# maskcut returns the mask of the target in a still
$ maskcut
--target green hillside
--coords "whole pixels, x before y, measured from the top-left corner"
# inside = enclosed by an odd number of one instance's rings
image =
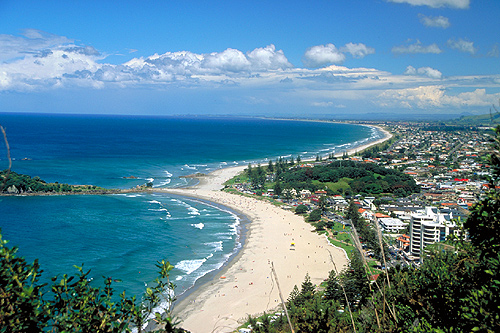
[[[468,116],[463,116],[450,122],[455,125],[459,125],[480,126],[494,126],[500,124],[500,113],[494,112],[496,113]]]

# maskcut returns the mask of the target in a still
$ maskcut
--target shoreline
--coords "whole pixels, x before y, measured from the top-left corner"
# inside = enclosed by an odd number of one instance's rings
[[[330,253],[333,257],[337,267],[340,271],[347,263],[344,252],[330,245],[325,237],[314,232],[312,226],[305,222],[303,217],[253,198],[248,198],[219,191],[223,188],[223,183],[245,169],[248,165],[240,166],[217,169],[207,175],[189,180],[190,188],[156,188],[136,190],[132,189],[122,190],[118,192],[169,193],[200,199],[224,206],[248,218],[246,237],[241,239],[241,248],[227,260],[221,268],[199,279],[192,288],[176,305],[174,311],[184,322],[180,325],[194,332],[233,332],[238,326],[238,320],[245,319],[247,314],[253,315],[275,308],[279,305],[276,284],[270,270],[270,263],[274,264],[285,300],[296,284],[299,288],[308,272],[313,283],[318,284],[328,276],[328,272],[334,268],[330,261]],[[386,137],[346,150],[350,155],[389,139],[392,135],[378,126]],[[291,248],[291,242],[295,243],[295,248]],[[96,193],[89,193],[86,195],[99,195]],[[67,195],[70,193],[62,193],[56,195]],[[220,279],[221,275],[227,278]],[[16,194],[22,196],[27,194]]]
[[[249,315],[254,315],[281,307],[280,299],[271,270],[271,263],[275,267],[283,294],[283,299],[287,298],[295,285],[300,286],[307,273],[315,285],[320,284],[334,267],[330,258],[333,259],[338,270],[347,267],[348,261],[343,250],[330,244],[324,236],[317,234],[312,226],[305,222],[303,217],[277,207],[269,203],[253,198],[249,198],[221,191],[225,182],[244,170],[248,166],[238,166],[215,170],[206,176],[195,177],[199,182],[192,187],[164,189],[158,191],[204,200],[219,204],[247,217],[249,221],[246,225],[245,235],[241,239],[241,248],[219,269],[208,274],[196,281],[195,285],[186,291],[174,305],[174,314],[182,321],[180,326],[194,333],[205,332],[234,332]],[[350,155],[390,139],[393,135],[379,126],[365,125],[376,127],[384,134],[383,138],[350,149],[346,152]],[[335,155],[341,156],[343,152]]]

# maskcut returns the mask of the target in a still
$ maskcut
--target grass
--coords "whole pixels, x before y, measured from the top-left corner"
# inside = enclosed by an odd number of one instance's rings
[[[330,242],[332,244],[339,247],[343,248],[346,252],[349,258],[351,258],[352,254],[352,251],[355,251],[355,247],[351,245],[348,245],[344,243],[338,241],[330,237],[328,237],[328,239]]]

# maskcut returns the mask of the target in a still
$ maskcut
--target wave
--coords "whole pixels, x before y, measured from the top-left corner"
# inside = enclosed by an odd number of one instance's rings
[[[167,185],[171,183],[171,179],[170,178],[166,179],[167,180],[160,182],[159,184],[152,186],[155,187],[161,187]]]
[[[161,208],[157,209],[147,209],[150,211],[165,212],[169,213],[167,212],[169,211],[165,208]]]
[[[161,204],[159,205],[163,204],[159,201],[155,200],[151,200],[149,201],[147,202],[149,203]]]
[[[174,267],[183,271],[188,275],[189,275],[200,268],[207,260],[213,256],[212,252],[210,255],[205,258],[201,259],[185,260],[183,260],[174,265]]]
[[[201,215],[199,211],[194,207],[188,207],[189,215]]]
[[[203,229],[205,225],[202,223],[198,223],[196,224],[192,224],[190,225],[196,228],[201,230]]]
[[[215,241],[217,242],[212,242],[204,243],[204,245],[211,246],[214,250],[215,252],[222,251],[223,251],[223,242],[221,241]]]

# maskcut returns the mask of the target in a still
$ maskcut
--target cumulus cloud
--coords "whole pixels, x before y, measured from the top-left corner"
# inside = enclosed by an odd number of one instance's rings
[[[68,38],[44,33],[36,30],[30,30],[19,36],[0,35],[0,91],[26,91],[69,87],[114,88],[133,89],[138,86],[159,87],[163,90],[187,87],[207,89],[223,87],[262,93],[262,100],[274,100],[278,103],[298,102],[306,106],[331,107],[338,108],[355,102],[370,105],[375,102],[391,107],[401,107],[424,108],[450,106],[480,106],[489,105],[499,99],[498,94],[487,94],[483,87],[497,85],[500,81],[499,75],[442,78],[441,72],[430,67],[407,67],[404,75],[396,75],[372,68],[354,68],[338,65],[348,57],[360,58],[373,54],[375,50],[363,44],[349,43],[339,48],[331,44],[315,46],[306,51],[303,62],[310,64],[311,68],[294,68],[282,50],[277,50],[273,44],[246,52],[231,48],[218,52],[200,54],[187,51],[169,52],[143,57],[136,57],[122,64],[106,63],[104,55],[93,47],[76,43]],[[424,46],[418,41],[404,47],[406,53],[425,53],[433,50],[432,46]],[[466,93],[448,95],[450,87],[477,89]],[[438,78],[440,86],[424,86],[436,83]],[[433,53],[442,52],[436,45]]]
[[[252,51],[247,53],[247,57],[251,64],[253,68],[258,70],[279,69],[289,68],[293,67],[292,65],[285,56],[283,51],[281,50],[276,51],[275,47],[274,45],[270,45],[263,48],[257,48]]]
[[[417,69],[412,66],[408,66],[403,74],[408,75],[420,75],[435,79],[439,79],[442,77],[442,73],[438,70],[434,69],[430,67],[422,67]]]
[[[416,42],[410,45],[401,46],[397,46],[393,47],[391,51],[396,54],[419,54],[417,53],[424,54],[438,54],[442,52],[442,51],[438,46],[437,44],[433,44],[426,46],[422,45],[422,43],[418,40],[416,40]]]
[[[355,58],[362,58],[367,55],[375,53],[376,50],[361,43],[356,44],[354,43],[349,43],[342,47],[338,48],[333,44],[330,43],[325,45],[319,45],[308,48],[303,57],[303,62],[307,67],[316,68],[332,64],[340,64],[344,62],[346,58],[346,53],[348,53]]]
[[[323,66],[329,64],[341,64],[345,59],[345,55],[337,49],[335,45],[330,43],[331,44],[313,46],[306,51],[303,58],[303,61],[306,66],[315,68]]]
[[[461,93],[456,95],[447,95],[445,86],[420,86],[415,88],[391,90],[386,90],[379,95],[379,101],[382,106],[387,106],[411,108],[450,107],[462,107],[479,106],[484,107],[496,103],[500,97],[500,93],[486,94],[485,89],[475,89],[474,91]]]
[[[357,44],[351,43],[349,43],[339,49],[345,53],[349,53],[355,58],[362,58],[369,54],[373,54],[375,53],[375,49],[368,47],[365,45],[361,43]]]
[[[156,54],[146,58],[134,58],[123,65],[136,71],[140,70],[145,71],[156,71],[178,75],[192,76],[193,75],[208,75],[206,74],[221,75],[225,74],[229,75],[241,73],[248,74],[252,72],[259,72],[273,70],[281,70],[293,67],[284,54],[282,50],[276,50],[274,44],[263,48],[257,48],[245,54],[239,50],[229,48],[220,53],[196,54],[188,51],[172,52],[167,52],[160,55]]]
[[[386,1],[397,3],[406,3],[415,6],[428,6],[432,8],[436,8],[447,7],[459,9],[468,9],[470,4],[470,0],[388,0]]]
[[[93,46],[76,45],[69,39],[36,31],[29,31],[28,35],[20,37],[0,35],[0,49],[5,59],[0,65],[0,90],[16,89],[20,90],[56,87],[66,85],[80,85],[98,87],[113,83],[118,85],[172,83],[197,85],[201,81],[227,84],[235,78],[257,77],[262,72],[286,70],[293,67],[281,50],[276,50],[275,46],[271,45],[244,53],[239,50],[229,48],[221,52],[198,54],[187,51],[171,52],[133,59],[121,65],[101,63],[104,58]],[[14,52],[7,52],[10,48]]]
[[[420,21],[421,23],[427,27],[434,27],[446,29],[450,26],[449,18],[441,16],[434,17],[430,16],[426,16],[422,14],[419,15]]]
[[[460,38],[461,39],[456,40],[452,39],[448,40],[447,44],[450,48],[463,52],[473,54],[475,54],[477,50],[476,49],[473,44],[473,42],[467,41]]]

